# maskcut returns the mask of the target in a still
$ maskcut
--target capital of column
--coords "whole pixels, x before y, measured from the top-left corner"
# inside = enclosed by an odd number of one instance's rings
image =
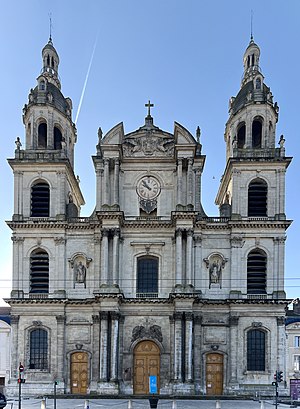
[[[13,243],[20,243],[24,242],[25,238],[24,237],[20,237],[12,236],[11,239]]]
[[[112,230],[113,235],[119,237],[120,235],[120,229],[118,228],[116,228]]]
[[[181,228],[177,228],[175,232],[176,237],[181,237],[183,232],[183,229]]]
[[[193,165],[194,161],[192,158],[189,158],[188,161],[188,167],[191,167]]]
[[[57,325],[58,324],[64,324],[65,322],[65,316],[63,315],[60,315],[56,316]]]
[[[203,324],[202,323],[202,316],[198,315],[195,315],[194,318],[194,324],[199,325]]]
[[[182,166],[183,160],[183,158],[178,158],[177,161],[177,166]]]
[[[194,232],[193,229],[188,229],[187,231],[187,235],[188,237],[192,237]]]
[[[192,312],[187,312],[186,311],[185,316],[186,321],[193,321],[193,317],[194,317]]]
[[[11,314],[10,319],[11,324],[18,324],[20,317],[19,315],[12,315]]]
[[[179,311],[175,312],[174,312],[173,316],[175,321],[182,320],[183,318],[183,312],[177,312]]]
[[[119,312],[113,311],[110,313],[112,321],[113,320],[117,320],[117,322],[120,318],[121,314]]]
[[[109,233],[110,230],[105,228],[101,230],[102,238],[104,237],[108,237]]]
[[[110,159],[108,158],[104,158],[103,160],[104,166],[108,166],[110,162]]]
[[[93,324],[98,324],[100,321],[100,316],[98,315],[92,315],[92,318]]]
[[[109,315],[108,311],[101,311],[100,314],[100,320],[108,320],[108,315]]]

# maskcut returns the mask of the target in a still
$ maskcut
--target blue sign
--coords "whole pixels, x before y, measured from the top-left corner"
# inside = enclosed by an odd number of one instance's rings
[[[157,394],[157,376],[149,376],[149,393],[153,394]]]

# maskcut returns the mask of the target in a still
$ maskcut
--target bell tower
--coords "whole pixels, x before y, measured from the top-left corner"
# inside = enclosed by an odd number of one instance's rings
[[[42,67],[41,72],[37,79],[37,86],[31,89],[28,98],[28,102],[23,107],[23,121],[25,128],[25,149],[23,149],[20,138],[16,142],[15,159],[9,159],[9,163],[14,172],[15,184],[14,211],[13,220],[27,220],[28,218],[45,217],[58,220],[62,220],[79,215],[80,209],[84,202],[77,179],[74,174],[74,148],[77,138],[75,125],[72,120],[72,102],[70,98],[64,96],[61,91],[61,84],[58,72],[59,62],[59,57],[51,38],[42,50]]]
[[[260,49],[252,37],[243,57],[244,71],[239,92],[235,97],[230,97],[229,108],[229,118],[226,125],[224,137],[226,144],[226,154],[227,164],[215,202],[220,206],[220,210],[235,219],[242,219],[250,217],[266,217],[278,220],[285,220],[285,172],[292,159],[285,156],[284,138],[282,134],[278,140],[278,147],[276,147],[276,126],[278,119],[279,108],[273,97],[271,90],[264,82],[264,77],[259,65]]]

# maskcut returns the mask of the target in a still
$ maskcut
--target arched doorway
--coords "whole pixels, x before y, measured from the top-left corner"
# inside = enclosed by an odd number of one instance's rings
[[[216,353],[211,353],[206,356],[206,395],[221,395],[223,392],[223,355]]]
[[[71,355],[70,377],[71,383],[71,393],[76,394],[86,394],[88,385],[88,356],[86,352],[76,352]]]
[[[134,394],[149,394],[149,376],[157,376],[157,387],[159,393],[160,383],[160,351],[157,345],[152,341],[143,341],[138,343],[134,350],[134,377],[133,381]]]

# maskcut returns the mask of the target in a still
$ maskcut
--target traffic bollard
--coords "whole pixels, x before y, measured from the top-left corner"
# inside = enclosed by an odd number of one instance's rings
[[[177,409],[177,405],[175,400],[173,400],[172,403],[172,409]]]
[[[261,404],[260,409],[265,409],[265,402],[263,401],[261,401]]]
[[[130,399],[128,402],[128,409],[132,409],[132,402]]]
[[[41,404],[41,409],[46,409],[46,399],[42,399]]]
[[[221,405],[220,401],[217,400],[216,403],[216,409],[221,409]]]
[[[89,404],[89,400],[85,400],[84,407],[84,409],[89,409],[90,408]]]

